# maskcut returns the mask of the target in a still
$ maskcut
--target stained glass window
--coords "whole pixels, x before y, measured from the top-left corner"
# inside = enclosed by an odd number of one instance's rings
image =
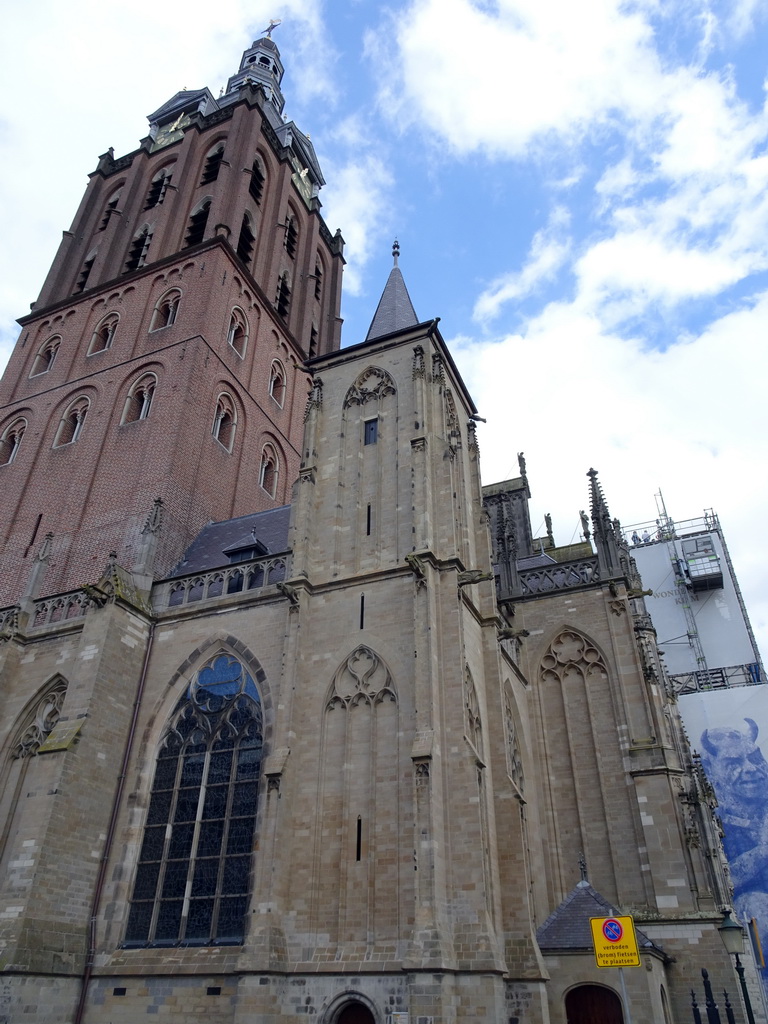
[[[161,743],[134,888],[125,945],[190,945],[241,944],[249,895],[253,843],[262,752],[262,714],[259,696],[252,678],[237,659],[223,653],[203,666],[176,708]]]

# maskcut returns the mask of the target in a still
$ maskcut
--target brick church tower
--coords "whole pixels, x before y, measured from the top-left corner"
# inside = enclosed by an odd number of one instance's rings
[[[343,239],[330,234],[320,214],[319,192],[324,180],[310,139],[282,116],[282,65],[276,44],[265,36],[250,46],[219,100],[206,89],[179,92],[149,117],[150,131],[135,151],[116,159],[111,150],[101,157],[31,313],[20,320],[22,331],[0,387],[0,606],[31,592],[58,593],[97,579],[112,549],[122,565],[161,574],[171,568],[204,522],[286,504],[298,469],[307,387],[303,359],[339,348]],[[157,550],[148,550],[147,522],[157,497],[162,498],[163,529]],[[48,533],[53,534],[44,577],[32,571],[35,554]]]

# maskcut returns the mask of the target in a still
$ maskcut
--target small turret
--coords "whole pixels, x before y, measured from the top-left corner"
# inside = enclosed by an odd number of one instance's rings
[[[268,98],[277,110],[278,114],[282,113],[285,102],[280,87],[284,71],[278,48],[269,35],[253,42],[251,47],[244,52],[238,73],[229,79],[226,91],[227,95],[250,83],[260,84],[264,87]],[[273,24],[268,31],[275,27]]]

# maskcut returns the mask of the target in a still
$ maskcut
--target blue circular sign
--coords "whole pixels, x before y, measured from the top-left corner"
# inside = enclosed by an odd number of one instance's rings
[[[602,929],[604,937],[611,942],[617,942],[622,938],[623,930],[621,923],[615,919],[608,919],[603,922]]]

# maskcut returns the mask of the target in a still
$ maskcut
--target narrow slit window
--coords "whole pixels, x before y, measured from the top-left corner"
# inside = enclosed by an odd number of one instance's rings
[[[362,824],[361,817],[357,816],[356,841],[356,861],[361,861],[362,847]]]
[[[365,628],[365,596],[361,594],[360,601],[360,606],[359,627],[361,630]]]
[[[251,177],[249,187],[249,193],[256,203],[260,204],[262,199],[265,181],[264,173],[258,159],[253,162],[251,173]]]
[[[283,319],[287,319],[289,313],[291,292],[288,280],[288,275],[286,270],[279,278],[275,305],[277,312]]]
[[[370,502],[367,506],[366,532],[370,537],[371,531],[371,521],[372,519],[371,506]]]
[[[245,264],[249,264],[251,260],[253,252],[255,237],[248,214],[246,213],[243,217],[236,251],[237,255]]]
[[[377,443],[378,435],[378,419],[366,420],[364,426],[364,445],[372,445]]]

